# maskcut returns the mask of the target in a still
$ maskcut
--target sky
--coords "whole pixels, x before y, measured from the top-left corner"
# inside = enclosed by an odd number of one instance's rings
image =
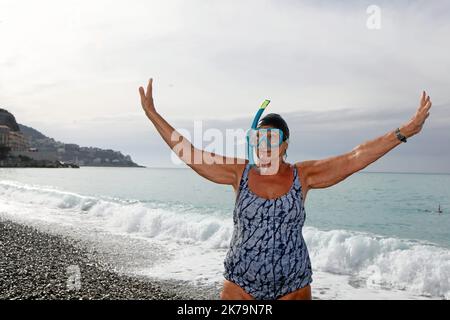
[[[170,151],[142,111],[137,87],[146,85],[149,78],[154,77],[154,95],[157,111],[176,128],[193,129],[194,121],[202,121],[203,128],[215,128],[222,132],[228,129],[248,129],[259,105],[266,98],[272,101],[267,110],[283,115],[292,130],[287,161],[292,162],[324,158],[345,153],[362,143],[381,136],[410,120],[417,108],[421,91],[425,89],[432,96],[433,106],[422,131],[368,166],[363,171],[450,172],[450,3],[446,1],[296,1],[292,0],[202,1],[145,0],[107,1],[0,0],[0,105],[14,114],[18,122],[30,126],[59,141],[119,150],[144,166],[173,166]],[[369,28],[367,23],[376,17],[379,28]],[[368,9],[372,4],[378,7],[377,15]]]

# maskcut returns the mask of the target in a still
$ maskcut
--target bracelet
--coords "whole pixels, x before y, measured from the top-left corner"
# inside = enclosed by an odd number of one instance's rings
[[[396,137],[402,142],[406,143],[407,141],[406,135],[405,137],[402,133],[401,135],[401,133],[399,128],[398,127],[395,131]]]

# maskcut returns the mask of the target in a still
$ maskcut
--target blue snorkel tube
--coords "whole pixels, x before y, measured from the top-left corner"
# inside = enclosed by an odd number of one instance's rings
[[[266,107],[269,105],[270,101],[266,99],[262,104],[258,110],[253,120],[252,124],[251,129],[257,129],[258,124],[261,117]],[[250,144],[250,138],[248,134],[247,136],[247,147],[248,157],[250,165],[254,165],[256,164],[254,160],[253,152],[252,148]]]

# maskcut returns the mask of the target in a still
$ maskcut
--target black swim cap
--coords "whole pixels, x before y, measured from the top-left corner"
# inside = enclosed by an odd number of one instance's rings
[[[264,126],[268,126],[279,129],[283,132],[283,141],[286,141],[289,137],[289,130],[288,126],[286,122],[279,114],[271,113],[263,117],[259,122],[258,128],[259,127]]]

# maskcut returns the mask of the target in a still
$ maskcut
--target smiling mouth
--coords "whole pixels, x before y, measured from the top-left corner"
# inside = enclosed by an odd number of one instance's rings
[[[277,161],[272,159],[266,159],[265,161],[260,159],[259,158],[258,164],[257,162],[258,167],[263,167],[265,168],[270,167],[277,164]]]

